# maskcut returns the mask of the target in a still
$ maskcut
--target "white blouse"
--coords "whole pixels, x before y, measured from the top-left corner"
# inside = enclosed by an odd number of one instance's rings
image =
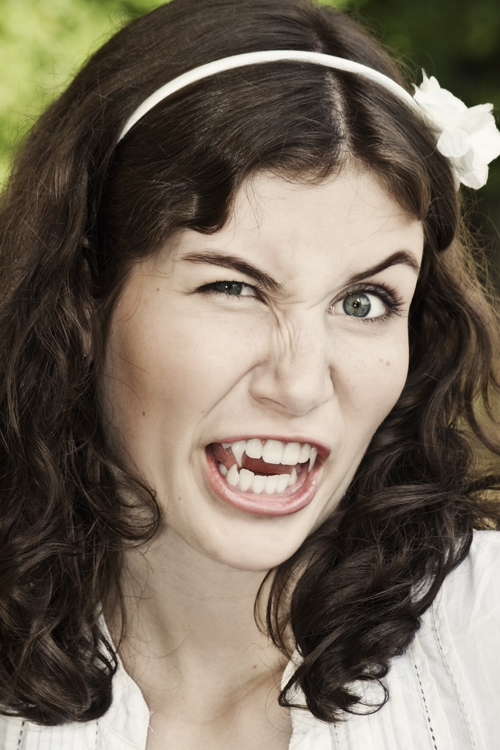
[[[318,721],[309,712],[297,709],[291,711],[293,734],[288,750],[500,750],[500,533],[492,531],[475,532],[470,555],[446,580],[432,606],[423,616],[421,627],[404,655],[395,659],[385,681],[390,693],[390,700],[380,711],[368,716],[348,716],[345,722],[333,725]],[[41,727],[16,718],[0,717],[0,750],[145,750],[150,713],[140,690],[121,666],[114,678],[112,705],[103,718],[83,724],[72,723],[57,727]]]

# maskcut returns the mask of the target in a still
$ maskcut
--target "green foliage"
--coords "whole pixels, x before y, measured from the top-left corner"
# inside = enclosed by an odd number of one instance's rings
[[[6,176],[12,151],[23,135],[43,109],[63,88],[90,54],[94,51],[126,21],[150,10],[161,3],[150,0],[47,0],[0,0],[0,48],[1,52],[0,83],[0,181]]]

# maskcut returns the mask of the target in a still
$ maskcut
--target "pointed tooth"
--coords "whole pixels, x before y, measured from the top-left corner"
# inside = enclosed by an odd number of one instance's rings
[[[309,472],[311,471],[315,464],[315,463],[317,456],[317,449],[314,447],[311,448],[311,453],[309,461]]]
[[[258,438],[254,438],[247,441],[246,453],[248,457],[255,459],[259,459],[262,457],[263,449],[262,441]]]
[[[266,478],[266,482],[264,488],[264,493],[269,494],[274,494],[277,485],[278,479],[278,475],[271,475]]]
[[[263,491],[266,483],[267,477],[259,475],[255,475],[252,482],[252,492],[256,494],[261,494]]]
[[[223,443],[221,444],[224,449],[226,449],[232,446],[231,445],[230,443]]]
[[[267,440],[263,450],[262,458],[266,463],[273,464],[280,464],[284,449],[284,445],[281,441],[271,440]]]
[[[289,486],[291,486],[295,484],[297,480],[297,472],[295,468],[293,468],[291,473],[290,475],[290,479],[288,485]]]
[[[299,463],[304,463],[309,460],[310,457],[311,447],[309,444],[305,443],[306,444],[302,445],[300,454],[299,459]]]
[[[254,477],[254,473],[243,468],[240,471],[240,489],[243,491],[247,491],[251,487]]]
[[[236,442],[231,445],[232,452],[240,468],[242,464],[242,456],[245,451],[246,447],[246,441],[242,440]]]
[[[227,475],[226,479],[229,484],[234,487],[238,486],[240,477],[236,464],[234,464],[230,469]]]
[[[301,451],[301,444],[294,442],[290,443],[287,443],[284,448],[283,455],[281,460],[281,464],[286,465],[294,465],[299,462],[299,458]]]
[[[228,470],[223,463],[222,465],[222,463],[218,465],[218,468],[221,474],[226,477],[228,473]]]
[[[277,493],[282,493],[287,488],[290,478],[290,474],[283,474],[281,475],[280,475],[277,483],[276,490]]]

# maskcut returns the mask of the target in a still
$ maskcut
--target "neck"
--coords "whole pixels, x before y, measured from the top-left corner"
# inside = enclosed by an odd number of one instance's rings
[[[150,706],[155,702],[155,695],[178,689],[181,682],[183,693],[207,685],[223,694],[232,694],[259,682],[271,681],[278,685],[286,660],[259,629],[255,621],[254,608],[258,591],[265,577],[265,572],[237,570],[200,554],[173,532],[167,532],[146,550],[130,549],[126,553],[123,589],[125,635],[119,650],[126,669],[141,687]],[[116,611],[107,611],[106,615],[112,636],[117,640],[120,630],[120,619]],[[267,597],[264,589],[262,599],[265,608]]]

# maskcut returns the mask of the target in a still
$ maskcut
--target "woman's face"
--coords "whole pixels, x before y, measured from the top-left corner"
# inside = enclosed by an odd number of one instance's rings
[[[210,236],[184,229],[153,258],[135,266],[113,312],[102,391],[103,410],[110,427],[110,436],[128,467],[139,472],[154,488],[165,517],[160,539],[173,535],[199,553],[234,568],[266,571],[288,558],[337,505],[346,490],[374,433],[396,402],[405,383],[408,364],[408,312],[422,256],[423,233],[421,224],[406,215],[370,173],[346,170],[339,176],[318,186],[290,183],[266,173],[258,174],[239,190],[230,222],[220,231]]]

